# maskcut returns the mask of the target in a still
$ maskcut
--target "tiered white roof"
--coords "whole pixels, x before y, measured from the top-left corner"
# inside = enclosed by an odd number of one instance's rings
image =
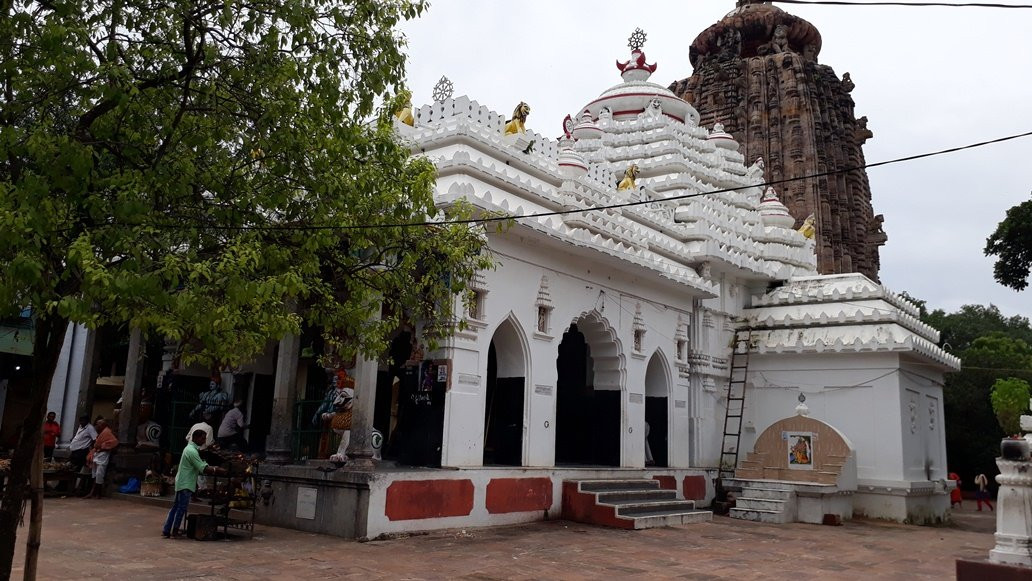
[[[757,330],[753,334],[756,352],[765,353],[880,352],[910,352],[934,362],[948,370],[960,370],[960,360],[937,347],[939,332],[918,320],[919,310],[913,303],[881,286],[862,275],[848,274],[793,278],[778,288],[753,299],[753,307],[744,311],[745,324]]]
[[[582,209],[590,211],[516,220],[518,225],[622,261],[633,263],[686,286],[686,291],[700,297],[715,296],[719,290],[714,280],[722,270],[744,280],[766,281],[816,274],[814,243],[781,223],[774,225],[760,215],[762,171],[746,166],[731,136],[721,131],[714,135],[697,124],[699,113],[664,87],[646,81],[650,70],[638,48],[633,55],[640,65],[625,82],[611,88],[571,117],[577,122],[572,135],[591,138],[553,140],[529,130],[526,134],[504,136],[505,117],[466,97],[447,98],[417,109],[415,127],[398,126],[416,153],[424,153],[436,163],[440,173],[438,204],[448,204],[460,196],[479,208],[517,216]],[[640,168],[636,190],[616,191],[619,178],[632,163]],[[711,279],[701,278],[696,267],[708,262]],[[590,210],[630,202],[646,202],[636,206]]]

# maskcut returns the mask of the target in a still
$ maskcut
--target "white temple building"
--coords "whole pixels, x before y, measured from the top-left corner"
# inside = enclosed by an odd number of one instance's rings
[[[440,465],[484,474],[502,465],[548,470],[556,491],[568,470],[592,468],[594,477],[612,477],[662,467],[706,478],[706,501],[713,497],[712,481],[727,445],[723,437],[734,331],[750,329],[750,361],[745,372],[746,401],[738,445],[743,459],[759,433],[776,421],[792,415],[800,393],[806,396],[812,417],[835,427],[854,446],[856,471],[855,512],[912,523],[941,521],[949,510],[942,405],[943,374],[959,368],[959,360],[937,348],[938,332],[918,321],[916,306],[859,274],[818,276],[813,240],[792,228],[796,220],[763,184],[762,159],[747,165],[733,137],[718,127],[700,127],[694,107],[648,79],[655,66],[647,64],[639,45],[621,66],[623,82],[606,89],[566,119],[563,138],[553,140],[531,130],[506,130],[507,117],[449,90],[435,91],[435,102],[415,110],[413,127],[398,122],[399,135],[440,170],[435,197],[441,209],[462,199],[482,211],[517,217],[507,230],[488,229],[489,246],[498,266],[477,280],[475,305],[466,315],[467,328],[433,356],[450,364],[444,404]]]
[[[628,528],[696,522],[717,496],[716,480],[760,482],[765,498],[751,498],[745,485],[737,508],[743,517],[780,522],[860,515],[916,523],[942,522],[949,510],[942,398],[943,374],[959,369],[959,360],[938,348],[938,332],[919,321],[917,307],[860,274],[818,276],[812,230],[795,231],[796,220],[763,181],[763,161],[744,159],[734,138],[720,127],[701,127],[695,108],[649,78],[654,69],[641,50],[644,34],[634,34],[630,61],[618,64],[622,80],[570,113],[557,140],[536,133],[530,108],[521,102],[511,119],[465,96],[454,97],[445,79],[435,88],[434,102],[401,115],[395,127],[416,156],[426,156],[439,169],[435,195],[439,209],[466,202],[484,216],[511,216],[511,225],[485,230],[496,267],[477,276],[472,308],[463,309],[466,324],[441,349],[423,354],[408,330],[395,339],[388,361],[359,360],[354,369],[353,429],[377,427],[385,440],[381,464],[339,466],[310,461],[331,450],[329,430],[312,421],[327,378],[301,337],[286,337],[251,366],[240,392],[227,372],[222,382],[245,396],[251,424],[265,410],[268,460],[261,468],[259,522],[351,538],[422,530],[504,524],[563,517]],[[73,425],[77,385],[67,381],[50,405],[62,409],[65,429]],[[134,402],[143,377],[129,356],[123,399]],[[71,342],[66,375],[90,378],[77,342]],[[208,369],[176,370],[176,382],[208,384]],[[353,448],[371,452],[372,438],[351,435]]]

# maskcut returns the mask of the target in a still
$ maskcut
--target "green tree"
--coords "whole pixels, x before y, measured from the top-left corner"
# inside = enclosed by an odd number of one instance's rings
[[[929,312],[922,307],[922,320],[941,331],[941,344],[962,360],[962,371],[946,375],[943,391],[947,454],[951,471],[958,472],[967,483],[979,472],[992,473],[995,469],[995,459],[999,453],[999,442],[1006,435],[999,425],[991,403],[991,388],[996,380],[1007,377],[1017,377],[1032,381],[1032,327],[1028,318],[1020,316],[1005,317],[994,305],[965,305],[951,314],[939,309]]]
[[[402,88],[405,60],[396,24],[420,15],[426,4],[417,0],[0,0],[0,309],[0,317],[31,306],[36,327],[32,367],[38,380],[13,461],[0,515],[0,579],[9,575],[23,494],[66,324],[128,323],[149,333],[179,341],[186,359],[231,363],[251,359],[269,340],[298,330],[302,323],[331,329],[327,338],[341,356],[381,353],[388,334],[402,319],[424,321],[431,337],[449,332],[455,299],[477,270],[489,267],[483,233],[464,225],[404,226],[440,216],[433,203],[434,167],[397,142],[390,113]]]
[[[991,304],[987,306],[979,305],[964,305],[956,312],[948,313],[941,309],[937,309],[930,312],[922,311],[922,320],[939,330],[941,335],[940,344],[952,353],[957,354],[969,348],[975,339],[998,331],[1010,337],[1020,339],[1032,345],[1032,325],[1027,317],[1016,315],[1009,317],[1002,314],[996,306]]]
[[[995,380],[991,390],[991,399],[993,410],[1004,432],[1013,435],[1020,431],[1020,416],[1029,410],[1030,387],[1028,382],[1018,378],[1008,377],[1008,378]]]
[[[1005,219],[999,223],[995,231],[987,240],[984,250],[985,255],[998,257],[994,266],[994,277],[997,282],[1018,291],[1027,288],[1029,275],[1032,270],[1032,199],[1010,208],[1006,213]]]

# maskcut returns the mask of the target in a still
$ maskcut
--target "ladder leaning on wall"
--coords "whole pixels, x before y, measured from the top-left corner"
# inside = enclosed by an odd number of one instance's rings
[[[731,346],[730,370],[727,393],[727,404],[723,430],[718,478],[734,478],[739,456],[739,445],[745,408],[745,394],[749,357],[752,346],[752,328],[735,330]]]

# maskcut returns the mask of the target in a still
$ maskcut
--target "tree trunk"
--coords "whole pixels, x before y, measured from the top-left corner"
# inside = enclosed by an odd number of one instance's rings
[[[32,461],[30,478],[31,498],[31,506],[29,532],[26,542],[26,549],[23,580],[28,581],[35,581],[37,573],[38,554],[41,541],[43,506],[43,480],[42,476],[43,450],[42,439],[38,439],[37,449]]]
[[[32,463],[41,441],[41,432],[52,380],[60,354],[68,321],[63,317],[49,315],[38,317],[35,321],[35,333],[32,362],[34,382],[30,404],[19,432],[18,444],[12,459],[9,476],[0,507],[0,580],[9,581],[12,567],[17,533]]]

